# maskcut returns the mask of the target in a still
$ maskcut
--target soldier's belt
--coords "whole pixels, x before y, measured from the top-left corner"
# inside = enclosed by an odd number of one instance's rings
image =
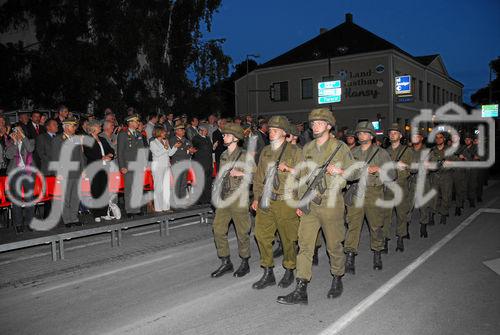
[[[292,196],[290,195],[285,195],[273,193],[271,193],[270,198],[270,200],[275,201],[280,201],[292,199]]]

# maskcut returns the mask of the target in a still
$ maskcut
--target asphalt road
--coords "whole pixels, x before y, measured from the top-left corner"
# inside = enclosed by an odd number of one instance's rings
[[[495,268],[496,260],[500,258],[500,211],[479,212],[470,208],[459,218],[452,217],[448,225],[430,227],[430,238],[418,239],[418,225],[411,225],[411,239],[406,243],[407,251],[395,254],[395,242],[391,243],[389,255],[383,257],[384,271],[373,271],[367,230],[364,226],[359,255],[356,260],[357,274],[344,276],[344,294],[336,300],[326,299],[331,279],[324,247],[320,249],[320,265],[313,269],[313,279],[309,286],[309,306],[284,306],[275,302],[277,296],[292,291],[275,286],[259,291],[253,290],[250,285],[261,276],[256,245],[252,242],[251,274],[238,279],[228,275],[213,280],[209,274],[219,265],[208,226],[192,225],[171,235],[199,234],[199,239],[135,254],[131,257],[118,258],[65,272],[52,270],[63,265],[39,259],[46,271],[35,280],[25,280],[22,285],[4,285],[0,290],[0,334],[7,334],[316,334],[322,333],[357,334],[498,334],[500,327],[500,267]],[[0,266],[2,278],[17,266],[18,275],[31,272],[28,264],[35,264],[36,258]],[[73,263],[87,261],[90,251],[85,248],[66,253]],[[500,208],[500,192],[492,188],[487,192],[489,200],[483,207]],[[278,279],[283,273],[279,257],[275,271]],[[231,239],[232,254],[236,255],[236,241]],[[139,235],[136,244],[148,236]],[[101,257],[106,253],[91,249]],[[233,258],[236,267],[239,260]]]

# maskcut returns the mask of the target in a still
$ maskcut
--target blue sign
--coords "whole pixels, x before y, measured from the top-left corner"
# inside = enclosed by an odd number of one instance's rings
[[[319,82],[318,85],[318,104],[326,104],[340,102],[341,100],[342,89],[341,88],[341,83],[340,79],[335,81]]]
[[[498,104],[493,104],[495,105],[482,105],[481,107],[482,113],[482,117],[498,117]]]
[[[411,94],[411,76],[409,75],[405,75],[403,76],[399,76],[395,78],[395,95]]]

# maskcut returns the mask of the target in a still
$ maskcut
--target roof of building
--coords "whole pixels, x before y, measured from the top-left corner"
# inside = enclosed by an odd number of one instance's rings
[[[259,69],[310,61],[332,57],[389,50],[395,50],[410,57],[425,66],[428,66],[439,54],[415,57],[395,45],[354,23],[352,14],[347,13],[345,22],[333,28],[323,32],[314,38],[278,56],[259,66]]]

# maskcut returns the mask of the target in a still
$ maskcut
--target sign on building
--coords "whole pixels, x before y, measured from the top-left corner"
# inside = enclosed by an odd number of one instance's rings
[[[411,86],[411,76],[409,75],[405,75],[403,76],[399,76],[395,77],[395,94],[398,95],[405,95],[410,94],[412,93]]]
[[[498,104],[493,104],[491,105],[482,105],[481,108],[481,112],[482,117],[498,117]]]
[[[318,82],[318,104],[325,104],[336,103],[341,101],[341,95],[342,91],[341,87],[341,83],[342,82],[339,80],[334,81]]]

